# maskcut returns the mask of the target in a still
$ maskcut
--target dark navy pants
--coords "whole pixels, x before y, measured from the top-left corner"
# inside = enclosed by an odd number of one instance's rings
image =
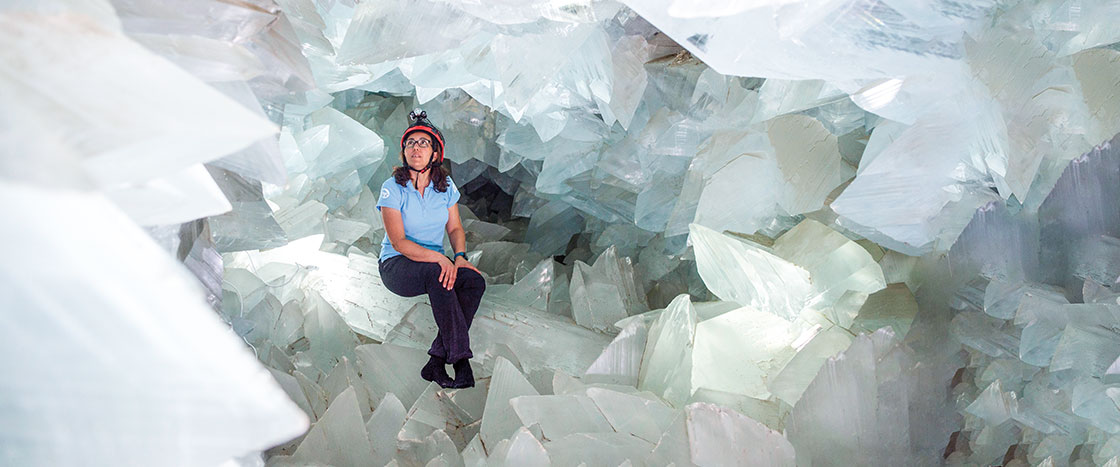
[[[409,297],[427,294],[431,305],[438,330],[437,335],[429,351],[429,355],[442,358],[452,363],[472,356],[468,332],[486,287],[484,278],[476,271],[465,268],[459,268],[453,290],[448,290],[438,281],[441,269],[438,263],[416,262],[402,255],[398,255],[379,262],[379,272],[383,282],[390,291],[400,296]]]

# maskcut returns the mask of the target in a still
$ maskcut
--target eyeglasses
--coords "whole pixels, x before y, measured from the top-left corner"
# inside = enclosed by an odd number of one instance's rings
[[[408,139],[405,143],[405,148],[411,148],[415,146],[421,148],[427,148],[431,146],[431,141],[427,139]]]

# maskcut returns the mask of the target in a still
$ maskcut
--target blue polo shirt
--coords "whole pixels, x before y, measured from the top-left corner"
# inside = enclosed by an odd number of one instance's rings
[[[443,194],[435,190],[433,183],[429,183],[422,198],[410,179],[404,187],[400,185],[391,177],[381,185],[377,207],[379,211],[384,207],[396,209],[401,212],[406,238],[424,247],[444,254],[443,246],[449,214],[448,209],[456,204],[461,195],[450,177],[447,178],[448,188]],[[380,261],[402,254],[393,248],[387,232],[382,243]]]

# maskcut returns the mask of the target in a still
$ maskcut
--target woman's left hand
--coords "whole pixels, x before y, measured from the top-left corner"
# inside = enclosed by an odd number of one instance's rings
[[[481,274],[481,272],[463,256],[457,256],[454,263],[457,268],[467,268],[475,271]]]

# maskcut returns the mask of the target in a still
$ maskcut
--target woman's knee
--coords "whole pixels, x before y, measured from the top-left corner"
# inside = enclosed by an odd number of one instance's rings
[[[440,275],[442,271],[442,269],[438,263],[432,263],[422,263],[422,267],[421,272],[424,279],[430,281],[438,281]]]
[[[465,268],[460,268],[458,272],[459,277],[461,277],[464,285],[479,290],[480,292],[485,290],[486,286],[485,278],[480,274],[473,270]]]

